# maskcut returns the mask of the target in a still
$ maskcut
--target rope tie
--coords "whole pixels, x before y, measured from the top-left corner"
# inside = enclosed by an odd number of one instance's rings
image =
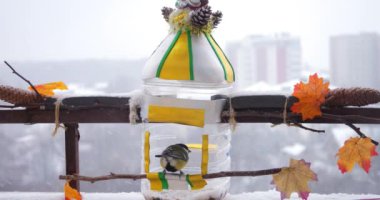
[[[288,115],[287,111],[288,113],[287,109],[289,98],[290,97],[286,97],[286,100],[284,105],[283,114],[283,123],[288,125],[289,127],[290,125],[291,124],[287,122],[287,113]]]
[[[294,124],[288,122],[287,117],[288,112],[287,109],[289,101],[289,97],[286,97],[286,99],[284,104],[283,115],[282,113],[283,117],[283,124],[285,124],[289,127],[294,126]],[[282,124],[274,124],[271,126],[272,128],[277,126]]]
[[[236,130],[237,124],[235,117],[236,117],[236,114],[234,110],[232,104],[232,100],[230,96],[229,98],[229,123],[231,127],[232,132],[234,132]]]
[[[64,128],[65,130],[65,127],[61,125],[60,124],[60,119],[59,121],[60,115],[60,110],[62,103],[62,99],[58,99],[55,103],[55,127],[52,134],[53,138],[57,133],[59,128]]]

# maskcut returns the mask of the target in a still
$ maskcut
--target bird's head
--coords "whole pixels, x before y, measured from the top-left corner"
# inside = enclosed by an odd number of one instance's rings
[[[184,149],[189,153],[191,152],[187,145],[183,144],[175,144],[178,146]]]
[[[192,10],[195,10],[208,4],[208,0],[177,0],[176,5],[177,8],[179,9],[183,9],[188,8]]]

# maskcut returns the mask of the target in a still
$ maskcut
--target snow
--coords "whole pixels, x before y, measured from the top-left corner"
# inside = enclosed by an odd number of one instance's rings
[[[141,95],[142,91],[141,89],[136,89],[129,92],[107,92],[105,91],[108,86],[108,83],[99,82],[89,86],[81,84],[69,84],[68,86],[69,90],[54,90],[54,94],[55,93],[53,97],[58,99],[62,99],[74,97],[96,97],[100,96],[105,97],[130,97],[137,96]]]
[[[62,200],[65,198],[64,197],[63,193],[33,193],[11,192],[3,192],[5,193],[0,193],[0,200]],[[82,196],[84,200],[105,200],[103,199],[112,200],[142,200],[144,199],[141,193],[82,193]]]
[[[63,200],[64,198],[63,193],[33,193],[11,192],[2,192],[0,195],[0,200]],[[83,199],[86,200],[105,200],[103,199],[112,200],[142,200],[144,199],[141,193],[82,193]],[[271,190],[271,191],[248,193],[236,194],[230,195],[232,194],[227,195],[226,200],[242,200],[240,199],[249,200],[276,200],[280,199],[280,195],[277,191]],[[374,195],[368,194],[364,195],[336,194],[331,194],[327,195],[319,194],[310,194],[309,200],[323,200],[327,199],[332,200],[345,200],[362,199],[371,200],[380,199],[380,195]],[[291,200],[299,199],[296,194],[293,194]]]
[[[233,97],[240,96],[261,95],[271,95],[275,94],[280,95],[285,95],[287,96],[291,94],[295,84],[296,84],[300,81],[298,80],[293,80],[280,84],[272,85],[274,84],[269,84],[265,82],[259,82],[255,84],[237,89],[230,95]]]
[[[280,196],[279,192],[272,190],[270,191],[263,192],[245,193],[234,195],[230,195],[225,199],[228,200],[239,200],[243,199],[248,200],[279,200]],[[325,199],[334,200],[346,200],[363,199],[370,200],[380,199],[380,195],[373,195],[369,194],[365,195],[361,195],[341,194],[331,194],[327,195],[319,194],[310,194],[309,198],[307,199],[312,200],[327,200]],[[298,195],[294,193],[293,193],[291,197],[291,200],[299,200]]]
[[[306,150],[306,146],[299,143],[295,143],[294,145],[286,146],[282,149],[282,151],[293,156],[298,156]]]

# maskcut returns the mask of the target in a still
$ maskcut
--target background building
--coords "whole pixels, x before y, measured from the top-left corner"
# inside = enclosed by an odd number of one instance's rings
[[[380,38],[378,34],[374,33],[360,33],[362,34],[348,35],[343,35],[335,36],[330,38],[330,60],[331,82],[334,85],[341,87],[351,87],[355,86],[380,88]]]
[[[262,36],[256,35],[250,36],[241,41],[231,43],[227,44],[226,51],[230,60],[234,66],[237,76],[237,80],[236,82],[238,87],[243,88],[258,82],[265,82],[271,84],[277,84],[285,82],[292,79],[299,79],[301,72],[301,46],[299,38],[291,36],[288,34],[279,34],[272,36]]]

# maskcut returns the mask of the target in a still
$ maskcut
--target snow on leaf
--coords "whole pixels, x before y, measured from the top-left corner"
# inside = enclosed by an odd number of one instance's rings
[[[325,98],[329,91],[329,83],[324,83],[323,78],[319,78],[317,74],[309,76],[309,82],[305,84],[305,83],[301,82],[295,85],[294,88],[293,96],[297,97],[299,101],[292,106],[290,110],[294,113],[302,114],[302,120],[313,119],[317,116],[321,116],[322,115],[320,107],[325,102]]]
[[[67,90],[68,88],[65,83],[61,82],[51,82],[53,83],[49,83],[38,85],[34,85],[34,86],[38,92],[42,95],[47,96],[53,96],[54,94],[53,90],[59,89],[60,90]],[[27,89],[32,90],[34,90],[30,87]]]
[[[77,190],[72,188],[69,184],[69,182],[66,182],[65,187],[64,185],[65,200],[82,200],[82,196],[81,195]]]
[[[304,160],[298,160],[290,159],[290,166],[282,169],[280,173],[273,175],[273,180],[272,184],[276,184],[276,190],[281,192],[281,200],[285,199],[290,197],[293,192],[297,192],[300,198],[304,200],[308,199],[309,194],[311,191],[307,183],[312,180],[317,181],[317,176],[310,168],[310,163],[308,163]]]
[[[379,155],[376,151],[376,145],[372,143],[371,138],[363,138],[358,137],[354,138],[351,138],[345,142],[344,146],[340,148],[337,154],[338,159],[337,163],[340,170],[343,173],[352,171],[352,170],[356,162],[362,169],[364,169],[368,174],[371,166],[371,157]]]

